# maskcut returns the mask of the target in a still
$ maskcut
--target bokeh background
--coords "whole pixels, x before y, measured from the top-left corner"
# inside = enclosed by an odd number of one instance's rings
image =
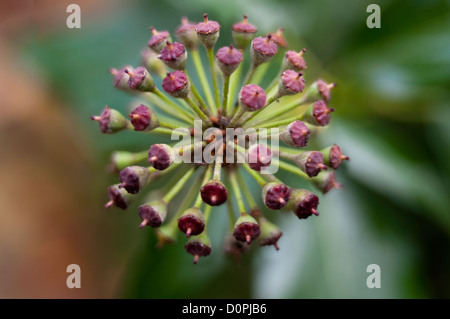
[[[406,298],[450,298],[450,124],[450,1],[338,1],[262,0],[119,1],[33,1],[20,0],[0,2],[0,298]],[[184,239],[180,236],[178,243],[157,250],[153,230],[137,230],[138,218],[135,206],[125,212],[117,209],[105,210],[106,187],[117,181],[117,176],[108,174],[105,168],[110,154],[115,149],[140,150],[155,142],[154,137],[127,132],[112,136],[102,135],[88,116],[100,113],[105,104],[126,112],[131,97],[112,88],[108,67],[139,63],[139,53],[150,37],[149,26],[174,31],[182,15],[197,22],[205,11],[222,25],[220,46],[231,42],[231,26],[247,13],[262,35],[283,26],[291,49],[307,48],[307,80],[319,77],[339,83],[332,96],[332,106],[336,108],[331,125],[321,136],[320,145],[337,142],[352,159],[338,170],[338,180],[346,186],[321,197],[320,217],[299,221],[293,214],[274,219],[284,231],[278,253],[271,247],[253,249],[237,263],[222,253],[224,211],[213,212],[212,228],[213,254],[195,266],[183,249]],[[82,29],[68,29],[66,7],[73,2],[80,4],[82,12]],[[80,264],[82,289],[66,288],[66,266],[73,263]],[[381,29],[368,29],[366,8],[372,2],[381,6]],[[381,289],[368,289],[366,266],[377,263],[381,268]],[[297,185],[297,180],[285,174],[283,178],[291,185]],[[277,70],[275,66],[269,73],[274,76]]]

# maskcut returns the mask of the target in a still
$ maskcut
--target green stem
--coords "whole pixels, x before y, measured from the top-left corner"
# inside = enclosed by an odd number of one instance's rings
[[[199,103],[200,107],[205,114],[209,115],[208,112],[208,108],[207,110],[206,104],[202,97],[198,91],[191,78],[188,74],[187,71],[185,71],[186,75],[187,75],[190,82],[190,88],[192,93],[193,93],[195,100]]]
[[[183,121],[186,123],[192,123],[193,118],[192,115],[190,116],[185,115],[184,113],[178,112],[174,109],[166,106],[168,105],[158,97],[156,95],[149,93],[143,93],[142,95],[155,106],[162,111],[173,116],[178,119]]]
[[[245,207],[243,200],[243,196],[236,178],[236,170],[233,170],[230,175],[230,179],[231,185],[235,195],[239,211],[240,211],[241,216],[246,215],[247,215]]]
[[[204,209],[205,226],[205,230],[204,231],[206,230],[207,226],[210,216],[212,210],[212,206],[206,205]]]
[[[270,63],[264,63],[260,66],[259,66],[252,79],[252,82],[255,84],[259,84],[262,79],[265,75],[270,65]],[[267,90],[266,92],[268,92]]]
[[[215,66],[214,51],[211,47],[211,49],[207,49],[208,56],[212,79],[213,86],[215,99],[215,104],[212,104],[213,108],[212,108],[214,113],[217,112],[217,108],[218,108],[220,104],[220,99],[217,78]]]
[[[211,121],[209,119],[193,101],[188,97],[184,98],[184,99],[194,111],[207,125],[212,125]]]
[[[247,73],[246,78],[245,78],[243,86],[248,85],[252,79],[256,70],[258,66],[255,66],[252,62],[252,64],[250,68]]]
[[[190,135],[190,133],[186,132],[181,132],[175,131],[171,129],[163,127],[158,127],[148,132],[155,133],[157,133],[169,135],[175,134],[182,135]]]
[[[256,202],[248,188],[249,187],[243,187],[243,190],[244,196],[252,209],[258,207]],[[238,180],[241,185],[246,185],[246,184],[241,174],[238,174]]]
[[[273,163],[273,164],[277,165],[282,169],[289,172],[294,174],[305,179],[310,180],[310,177],[305,173],[298,168],[298,167],[291,164],[286,163],[282,161],[276,160],[274,158]]]
[[[156,87],[152,92],[164,102],[167,104],[163,109],[163,110],[167,111],[168,107],[166,106],[168,106],[172,107],[174,111],[178,111],[175,114],[179,112],[186,116],[187,117],[192,121],[194,119],[192,115],[193,114],[188,113],[187,109],[182,108],[182,107],[170,99],[159,90]],[[167,112],[170,113],[170,111]]]
[[[229,95],[228,106],[229,114],[233,114],[234,108],[234,104],[233,104],[237,89],[240,83],[243,66],[243,62],[241,64],[235,72],[231,75],[230,84],[230,90]]]
[[[229,127],[233,127],[244,114],[246,111],[242,109],[239,109],[239,110],[234,116],[230,122],[229,125]]]
[[[202,179],[201,186],[205,185],[209,180],[211,175],[212,167],[212,165],[209,165],[206,169],[205,171]],[[194,205],[196,207],[201,208],[201,206],[203,202],[200,191],[197,198],[197,199]]]
[[[227,203],[227,211],[230,225],[230,229],[233,230],[235,222],[235,217],[234,215],[233,208],[232,204],[230,200],[228,200]]]
[[[224,78],[223,89],[222,108],[222,115],[226,117],[228,105],[228,100],[230,81],[230,76],[225,76]]]
[[[192,167],[189,171],[185,173],[181,179],[175,184],[163,198],[163,202],[164,201],[167,203],[179,192],[188,180],[191,177],[195,170],[195,167]]]
[[[247,163],[243,163],[242,165],[246,171],[250,174],[261,187],[263,187],[267,182],[262,176],[255,171],[251,169]]]
[[[174,125],[170,123],[163,121],[159,120],[160,127],[169,129],[174,130],[178,128],[180,128],[180,126]]]
[[[202,86],[207,102],[209,105],[213,105],[214,103],[213,97],[211,91],[206,74],[201,61],[198,49],[196,49],[191,51],[191,55],[193,59],[194,65],[196,69],[198,77]]]

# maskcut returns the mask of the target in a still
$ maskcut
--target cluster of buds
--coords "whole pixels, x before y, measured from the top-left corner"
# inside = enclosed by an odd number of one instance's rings
[[[113,83],[116,88],[139,96],[146,101],[130,110],[128,118],[115,109],[106,106],[99,116],[92,116],[93,120],[98,121],[102,133],[111,134],[126,130],[169,135],[176,142],[172,144],[153,144],[141,152],[117,151],[112,154],[110,167],[119,173],[119,182],[108,188],[109,200],[105,207],[115,206],[125,210],[147,188],[151,190],[156,179],[165,178],[163,197],[146,201],[138,207],[139,228],[154,228],[160,244],[176,241],[178,233],[183,233],[188,239],[184,247],[186,252],[194,256],[194,264],[201,257],[210,255],[212,247],[208,234],[208,223],[213,206],[227,205],[229,219],[229,231],[224,244],[225,252],[236,256],[247,250],[255,240],[261,246],[273,245],[277,249],[282,232],[271,220],[278,210],[291,210],[300,220],[318,214],[319,197],[311,190],[290,187],[276,177],[274,167],[308,181],[320,192],[325,193],[341,185],[336,181],[335,173],[342,161],[349,159],[336,144],[317,150],[312,150],[307,147],[311,134],[329,124],[332,108],[328,107],[331,89],[336,86],[319,79],[306,87],[303,75],[306,69],[305,48],[298,51],[289,50],[281,28],[263,36],[257,36],[258,29],[248,22],[248,16],[231,27],[234,44],[229,44],[215,50],[221,27],[218,22],[210,20],[205,13],[202,23],[193,23],[184,18],[175,35],[177,41],[173,41],[168,31],[159,31],[151,27],[152,34],[147,47],[141,52],[142,65],[135,68],[129,65],[110,71],[114,78]],[[259,79],[263,79],[267,68],[261,66],[269,63],[277,55],[283,55],[279,73],[268,86],[262,87]],[[253,179],[261,190],[261,198],[254,198],[245,177]],[[186,68],[191,58],[201,87],[197,88]],[[205,47],[210,78],[206,74],[199,50]],[[262,129],[272,132],[264,139],[260,140]],[[244,56],[251,61],[245,74]],[[249,136],[248,130],[259,132]],[[156,86],[160,80],[162,90]]]

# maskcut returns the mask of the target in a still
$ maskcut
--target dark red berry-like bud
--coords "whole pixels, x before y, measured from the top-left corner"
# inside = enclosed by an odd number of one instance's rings
[[[244,215],[239,217],[235,224],[234,229],[233,235],[235,239],[242,242],[246,242],[248,245],[255,239],[260,235],[260,227],[256,220],[252,216],[248,215]]]
[[[257,30],[255,26],[248,23],[248,19],[247,15],[244,15],[243,20],[240,22],[233,25],[232,30],[232,36],[237,48],[243,50],[248,46]]]
[[[331,89],[335,87],[337,83],[327,83],[321,79],[318,79],[317,81],[313,83],[309,89],[307,90],[305,99],[305,103],[311,103],[320,100],[324,100],[322,101],[327,102],[330,100],[331,96]]]
[[[199,39],[202,43],[207,49],[212,49],[217,41],[218,38],[220,33],[220,25],[216,21],[208,20],[208,18],[207,14],[203,14],[204,21],[197,24],[195,28],[195,30],[197,34]]]
[[[155,168],[159,170],[164,170],[168,168],[172,164],[175,157],[175,153],[172,147],[168,145],[164,144],[155,144],[150,147],[148,155],[148,160],[151,165]]]
[[[203,185],[200,191],[201,193],[202,200],[206,203],[211,206],[217,206],[221,205],[227,201],[228,195],[228,191],[223,183],[219,181],[213,180]]]
[[[318,197],[313,193],[305,189],[296,189],[292,191],[291,199],[289,204],[292,211],[296,214],[299,219],[305,219],[313,214],[317,216],[320,214],[316,210],[319,203]]]
[[[303,49],[299,52],[293,51],[291,50],[286,52],[283,62],[283,69],[286,70],[293,70],[299,72],[300,72],[306,69],[306,63],[303,57],[304,52],[306,52],[306,49]]]
[[[269,166],[271,163],[271,150],[264,144],[256,144],[251,146],[248,150],[247,155],[247,162],[250,167],[254,170],[259,171],[263,168]]]
[[[108,188],[108,193],[110,200],[109,202],[105,204],[105,207],[108,208],[114,205],[115,206],[122,209],[126,209],[131,201],[134,197],[136,195],[130,194],[123,188],[119,187],[121,185],[119,184],[115,184],[117,185],[113,185]]]
[[[107,105],[102,112],[100,116],[91,116],[91,119],[99,122],[100,129],[102,133],[109,134],[116,133],[130,127],[130,122],[121,114],[117,110],[109,108]]]
[[[157,53],[158,53],[162,50],[165,45],[166,41],[171,41],[170,34],[168,31],[157,31],[154,27],[150,27],[151,33],[152,31],[152,36],[148,43],[149,48],[153,50]]]
[[[347,160],[351,159],[349,157],[342,154],[340,147],[336,144],[333,145],[322,150],[321,151],[324,157],[324,163],[328,166],[336,170],[338,169],[342,161],[343,160]]]
[[[196,207],[193,207],[186,210],[178,220],[178,227],[182,232],[186,234],[186,238],[192,235],[198,235],[204,231],[205,227],[205,219],[203,214],[200,209]]]
[[[118,70],[114,68],[110,68],[109,72],[114,76],[113,84],[116,88],[124,90],[129,90],[128,82],[130,77],[129,76],[124,70],[128,70],[133,71],[133,67],[127,65]]]
[[[330,113],[334,111],[334,109],[332,108],[328,108],[326,104],[323,100],[319,100],[319,101],[314,102],[311,106],[307,108],[305,112],[302,116],[302,120],[308,123],[319,126],[324,126],[328,124],[330,120]]]
[[[306,125],[302,122],[297,120],[289,124],[279,135],[281,140],[288,145],[294,147],[303,147],[307,145],[310,135],[310,131]]]
[[[129,88],[132,89],[145,92],[149,92],[154,90],[155,88],[155,84],[153,79],[146,69],[146,68],[142,66],[137,68],[132,71],[125,69],[125,71],[130,77],[129,81],[128,82]]]
[[[187,57],[187,53],[183,44],[176,42],[172,43],[167,40],[167,44],[161,51],[159,57],[168,67],[177,70],[184,70],[185,68]]]
[[[150,175],[148,170],[146,167],[136,166],[129,166],[124,169],[120,172],[119,177],[121,182],[120,187],[125,188],[128,193],[132,194],[136,194],[147,184]]]
[[[270,33],[270,34],[272,37],[272,41],[276,43],[279,46],[283,48],[285,48],[287,47],[287,43],[284,36],[284,30],[283,28],[279,28],[275,33]]]
[[[257,85],[253,84],[245,85],[241,90],[239,94],[239,104],[244,111],[252,112],[257,111],[263,108],[266,104],[266,93],[262,88]]]
[[[182,71],[178,70],[167,74],[163,81],[162,86],[165,92],[172,96],[176,98],[183,98],[187,97],[189,93],[190,85],[187,75]]]
[[[220,48],[217,52],[216,57],[219,67],[224,75],[225,76],[230,76],[239,66],[243,58],[242,53],[231,45],[224,47]]]
[[[140,206],[138,210],[139,215],[142,220],[142,222],[139,227],[142,228],[146,226],[155,227],[160,227],[166,217],[167,213],[167,204],[161,200],[156,200],[158,201],[153,201]]]
[[[273,182],[265,184],[262,190],[262,195],[263,201],[266,207],[273,210],[278,210],[286,206],[291,196],[291,192],[290,188],[283,184]]]
[[[322,172],[315,177],[312,178],[312,181],[317,188],[324,194],[325,194],[334,188],[340,188],[343,186],[339,183],[338,183],[335,177],[335,172],[333,171],[325,171],[327,172]]]
[[[131,122],[133,126],[136,131],[149,131],[159,127],[159,121],[155,113],[146,106],[141,104],[132,111],[129,116],[131,118]]]
[[[305,86],[305,81],[303,77],[302,78],[303,73],[298,73],[292,70],[285,70],[282,74],[279,84],[278,92],[278,96],[291,95],[296,94],[302,92]]]
[[[277,251],[278,249],[279,251],[278,242],[278,241],[281,237],[283,233],[282,232],[277,226],[266,219],[262,217],[259,220],[259,224],[261,229],[261,233],[259,238],[260,240],[260,246],[268,246],[273,245]]]
[[[318,175],[321,170],[326,170],[329,168],[324,164],[322,152],[316,151],[306,151],[296,156],[295,161],[301,170],[306,173],[309,177],[313,177]]]
[[[271,40],[272,36],[270,34],[265,37],[258,37],[252,40],[251,47],[252,63],[256,66],[269,61],[277,52],[277,45]]]
[[[206,233],[202,232],[200,235],[191,237],[184,247],[187,253],[188,253],[194,256],[194,264],[197,264],[199,257],[205,257],[210,255],[211,251],[211,245],[210,240]]]
[[[181,20],[182,24],[177,28],[175,34],[179,41],[183,43],[185,47],[191,50],[195,50],[197,47],[198,41],[198,37],[195,30],[196,24],[189,22],[190,21],[186,17],[182,17]]]

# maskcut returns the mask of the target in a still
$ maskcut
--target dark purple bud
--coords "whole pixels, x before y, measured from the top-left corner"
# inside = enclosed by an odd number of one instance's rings
[[[273,245],[277,251],[278,249],[279,251],[278,242],[278,241],[281,237],[283,233],[282,232],[276,225],[270,222],[266,219],[262,217],[262,218],[259,219],[260,229],[261,227],[260,242],[260,246],[268,246]]]
[[[244,111],[253,112],[262,109],[266,104],[266,93],[262,88],[257,85],[253,84],[245,85],[241,90],[239,94],[239,104]]]
[[[331,83],[329,84],[322,80],[323,79],[318,79],[317,81],[313,83],[309,89],[307,90],[306,95],[305,103],[311,102],[310,103],[320,100],[324,100],[322,101],[327,102],[330,100],[331,96],[331,89],[335,87],[337,83]]]
[[[216,57],[219,67],[225,76],[230,76],[239,66],[243,58],[242,53],[231,45],[224,47],[220,48],[217,52]]]
[[[186,210],[181,216],[178,220],[178,227],[182,232],[186,234],[186,237],[190,237],[192,235],[198,235],[204,231],[205,227],[205,219],[203,214],[200,209],[196,207],[193,207]]]
[[[255,26],[248,23],[248,19],[247,15],[244,15],[243,19],[241,22],[237,23],[232,26],[232,36],[237,48],[243,50],[248,46],[257,30]]]
[[[147,184],[150,175],[148,170],[146,167],[136,166],[129,166],[124,169],[120,172],[119,176],[121,183],[119,187],[123,187],[128,193],[132,194],[136,194]]]
[[[234,229],[233,235],[237,241],[245,242],[249,245],[255,239],[259,236],[260,232],[260,227],[256,220],[251,216],[246,214],[239,217],[235,224]]]
[[[175,34],[179,41],[183,43],[185,47],[191,50],[195,50],[197,47],[198,41],[198,37],[195,30],[196,24],[192,23],[188,21],[187,17],[182,17],[181,20],[182,24],[177,28]]]
[[[319,100],[319,101],[314,102],[311,106],[307,108],[301,119],[306,122],[315,125],[320,126],[324,126],[328,124],[330,120],[330,113],[334,111],[334,109],[332,108],[328,108],[326,104],[323,100]]]
[[[154,90],[155,88],[155,84],[153,79],[146,69],[146,68],[141,66],[137,68],[132,71],[125,69],[125,71],[130,77],[128,83],[130,89],[146,92],[150,92]]]
[[[296,189],[292,191],[291,199],[289,203],[291,210],[296,214],[299,219],[305,219],[313,214],[317,216],[320,214],[316,210],[319,203],[319,198],[313,193],[305,189]]]
[[[298,52],[294,51],[291,50],[286,52],[285,57],[283,61],[283,69],[286,70],[293,70],[299,72],[300,72],[306,69],[306,63],[303,57],[304,52],[306,52],[306,49],[302,49],[302,50]]]
[[[321,151],[324,157],[324,163],[328,166],[336,170],[338,169],[342,161],[343,160],[347,160],[351,159],[349,157],[342,154],[340,147],[336,144],[333,145],[322,150]]]
[[[333,171],[328,171],[324,172],[321,172],[318,176],[314,177],[311,179],[315,186],[324,194],[325,194],[334,188],[341,188],[342,186],[341,184],[337,182],[335,176],[335,172]]]
[[[184,70],[185,68],[187,57],[187,53],[183,44],[176,42],[172,43],[167,40],[167,44],[161,51],[159,57],[168,67],[177,70]]]
[[[305,86],[305,81],[303,77],[302,78],[303,73],[298,73],[292,70],[287,70],[282,73],[282,75],[279,84],[278,94],[280,97],[286,95],[291,95],[296,94],[302,92]]]
[[[136,131],[149,131],[159,127],[159,121],[155,113],[147,107],[145,105],[141,104],[130,113],[129,116],[131,118],[131,122],[133,126]]]
[[[187,97],[189,93],[190,85],[187,75],[182,71],[178,70],[167,74],[163,81],[162,86],[165,92],[166,92],[173,97],[178,98],[183,98]]]
[[[102,112],[100,116],[91,116],[92,120],[99,122],[100,129],[102,133],[109,134],[116,133],[125,129],[130,126],[129,121],[121,114],[117,110],[109,108],[107,105]]]
[[[306,125],[302,122],[297,120],[289,124],[279,135],[281,140],[288,145],[294,147],[303,147],[307,145],[310,135],[310,131]]]
[[[200,235],[191,237],[188,241],[184,247],[187,253],[188,253],[194,256],[194,264],[197,264],[199,257],[205,257],[211,254],[211,245],[210,240],[206,233],[202,232]]]
[[[218,38],[220,33],[220,25],[216,21],[208,20],[208,18],[207,14],[203,14],[204,21],[197,24],[195,28],[195,30],[197,34],[199,39],[202,43],[207,49],[212,49],[217,41]]]
[[[283,28],[279,28],[275,33],[270,33],[270,34],[272,37],[272,41],[282,48],[286,48],[287,47],[287,43],[284,36],[284,30]]]
[[[165,45],[166,41],[171,41],[170,34],[168,31],[157,31],[154,27],[150,27],[151,33],[152,31],[152,36],[148,43],[149,48],[153,50],[157,53],[158,53],[162,50]]]
[[[125,71],[126,70],[133,71],[132,67],[127,65],[118,70],[114,68],[110,68],[109,72],[114,76],[113,84],[116,88],[124,90],[129,90],[128,82],[130,77],[129,76]]]
[[[266,207],[273,210],[278,210],[286,206],[291,196],[291,192],[290,188],[283,184],[276,183],[274,182],[265,184],[262,190],[262,195],[263,201]]]
[[[256,144],[251,146],[248,150],[247,155],[247,162],[251,169],[258,171],[261,171],[261,169],[270,165],[271,163],[271,150],[264,144]]]
[[[296,156],[295,161],[301,170],[306,173],[309,177],[313,177],[318,175],[321,170],[326,170],[329,168],[324,164],[322,152],[316,151],[306,151]]]
[[[149,163],[157,170],[164,170],[168,168],[172,164],[175,157],[175,153],[172,147],[168,145],[164,144],[154,144],[149,148],[148,159]]]
[[[251,52],[252,58],[252,63],[256,66],[269,61],[277,52],[277,45],[271,40],[272,36],[270,34],[265,37],[258,37],[252,40],[251,46],[252,48]]]
[[[158,201],[153,201],[140,206],[138,210],[139,215],[142,220],[142,222],[139,227],[142,228],[148,226],[156,228],[161,226],[166,217],[167,213],[167,204],[161,200],[156,200]]]
[[[119,188],[120,184],[115,184],[117,185],[113,185],[108,188],[108,195],[110,199],[110,201],[104,205],[106,206],[104,207],[108,208],[114,205],[115,206],[122,209],[126,209],[131,201],[134,197],[136,195],[130,194],[123,188]]]
[[[200,189],[202,199],[205,203],[211,206],[217,206],[221,205],[227,201],[228,194],[228,190],[226,188],[224,184],[219,181],[212,180],[201,187],[201,191]]]

